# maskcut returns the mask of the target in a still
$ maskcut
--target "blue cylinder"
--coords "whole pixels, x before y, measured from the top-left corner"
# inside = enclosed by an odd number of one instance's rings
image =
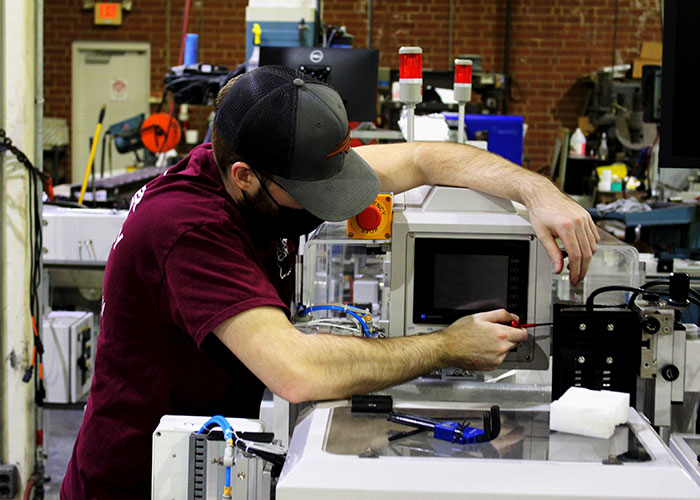
[[[198,39],[198,35],[193,33],[186,34],[184,56],[184,64],[186,65],[197,64]]]

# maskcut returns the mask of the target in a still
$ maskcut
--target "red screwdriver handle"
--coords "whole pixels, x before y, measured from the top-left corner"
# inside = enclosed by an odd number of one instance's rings
[[[525,324],[520,324],[518,320],[512,320],[511,325],[514,328],[526,328],[530,327],[539,326],[535,323]]]

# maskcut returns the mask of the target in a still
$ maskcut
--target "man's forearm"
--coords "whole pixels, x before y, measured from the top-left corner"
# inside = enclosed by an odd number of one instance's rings
[[[239,359],[274,392],[292,402],[346,397],[353,394],[370,392],[412,379],[447,363],[444,343],[438,334],[434,334],[397,339],[371,339],[323,334],[304,334],[292,326],[282,312],[275,308],[264,307],[246,311],[223,323],[213,331]]]
[[[555,188],[547,178],[516,165],[502,157],[472,146],[453,144],[441,145],[433,143],[415,143],[414,160],[416,167],[422,172],[421,176],[425,184],[433,184],[466,187],[522,203],[528,206],[535,202],[543,189]]]
[[[281,311],[273,307],[261,307],[245,311],[225,321],[213,330],[216,335],[261,381],[275,393],[292,402],[349,397],[353,394],[371,392],[415,378],[437,368],[448,366],[488,371],[497,367],[512,347],[527,338],[526,330],[505,326],[518,317],[501,310],[467,316],[458,320],[442,331],[425,335],[386,339],[371,339],[323,334],[307,335],[294,328]]]
[[[375,391],[416,378],[446,364],[440,343],[441,333],[395,339],[371,339],[323,334],[305,335],[297,353],[300,368],[304,371],[298,375],[296,386],[287,388],[287,392],[293,400],[301,401],[345,398],[355,394],[361,394]]]
[[[388,192],[401,192],[422,185],[444,185],[470,188],[519,202],[529,206],[537,201],[537,197],[546,192],[556,192],[556,189],[548,179],[489,152],[471,146],[448,143],[415,142],[410,143],[362,147],[356,149],[376,170],[382,182],[382,189]]]

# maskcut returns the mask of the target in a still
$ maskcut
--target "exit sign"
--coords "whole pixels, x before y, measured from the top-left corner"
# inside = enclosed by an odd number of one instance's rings
[[[99,25],[122,25],[122,7],[121,3],[94,3],[94,24]]]

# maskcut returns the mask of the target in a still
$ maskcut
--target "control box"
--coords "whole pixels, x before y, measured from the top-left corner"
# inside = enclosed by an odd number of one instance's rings
[[[46,403],[77,403],[85,400],[89,391],[92,380],[96,345],[96,333],[93,320],[93,313],[81,311],[53,311],[44,316],[42,338],[45,350],[43,361],[46,387]]]

